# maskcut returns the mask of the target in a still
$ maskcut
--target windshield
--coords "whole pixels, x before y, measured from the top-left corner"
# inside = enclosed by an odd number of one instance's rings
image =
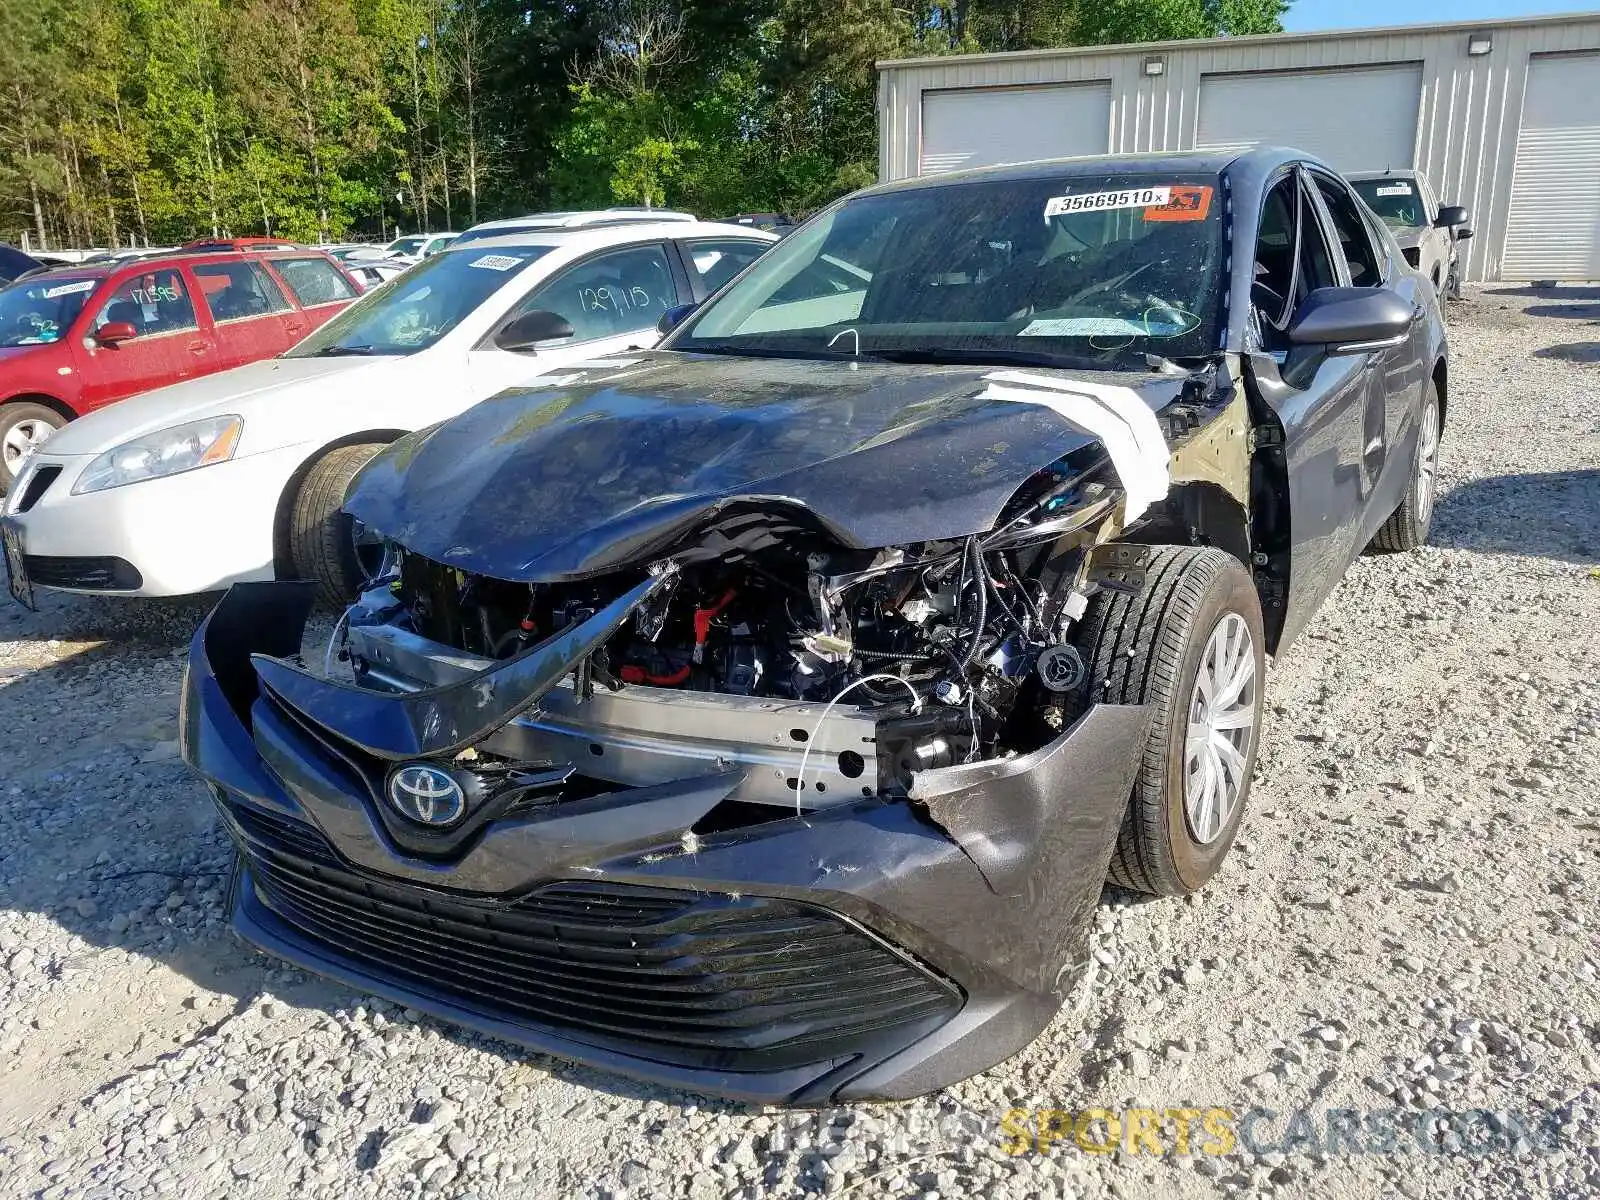
[[[1352,185],[1365,203],[1391,228],[1415,228],[1429,224],[1423,213],[1423,204],[1416,185],[1408,179],[1385,178],[1353,181]]]
[[[1169,358],[1206,355],[1216,346],[1221,225],[1215,175],[1105,174],[957,183],[849,198],[774,245],[741,279],[669,339],[671,349],[705,352],[878,357],[946,361],[1035,361],[1085,367],[1139,365],[1145,352]]]
[[[33,277],[0,290],[0,348],[54,343],[64,336],[100,283],[101,278],[44,277]]]
[[[438,342],[518,272],[550,251],[548,247],[508,247],[490,251],[450,250],[429,258],[396,279],[372,291],[312,333],[284,356],[293,358],[324,357],[339,355],[410,355]]]
[[[397,239],[388,246],[389,253],[409,255],[418,253],[427,240],[425,237],[414,236]]]

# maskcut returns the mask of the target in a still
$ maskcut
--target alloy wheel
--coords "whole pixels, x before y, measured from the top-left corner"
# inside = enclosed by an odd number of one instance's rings
[[[1420,437],[1415,486],[1415,495],[1418,527],[1424,528],[1428,525],[1435,494],[1439,437],[1438,405],[1436,401],[1431,400],[1424,411]]]
[[[0,456],[14,477],[25,459],[47,440],[54,431],[54,427],[43,420],[35,419],[25,419],[14,424],[0,440]]]
[[[1255,727],[1258,681],[1254,643],[1249,626],[1241,615],[1231,612],[1224,615],[1211,632],[1196,677],[1190,704],[1185,758],[1184,797],[1186,823],[1193,841],[1204,846],[1216,840],[1227,826],[1244,793]]]

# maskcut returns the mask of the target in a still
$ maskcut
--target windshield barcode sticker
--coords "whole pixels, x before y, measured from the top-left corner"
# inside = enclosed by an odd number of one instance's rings
[[[506,271],[518,265],[522,260],[516,257],[503,255],[485,255],[474,260],[468,265],[472,267],[500,271]]]
[[[1411,189],[1408,184],[1400,183],[1396,184],[1381,185],[1376,188],[1376,195],[1380,197],[1399,196],[1411,196]]]
[[[1164,206],[1170,202],[1171,191],[1170,187],[1148,187],[1053,197],[1046,202],[1044,216],[1048,218],[1075,213]]]
[[[95,287],[98,281],[90,279],[60,285],[46,289],[43,293],[43,298],[52,299],[67,295],[90,291]]]

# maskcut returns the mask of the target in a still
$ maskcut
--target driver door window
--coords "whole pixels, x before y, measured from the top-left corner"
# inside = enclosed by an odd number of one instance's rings
[[[1295,174],[1290,174],[1271,189],[1263,209],[1256,247],[1252,299],[1266,348],[1274,353],[1288,350],[1287,329],[1300,305],[1311,291],[1339,284],[1330,251],[1309,195]]]
[[[1351,285],[1358,287],[1375,287],[1382,281],[1379,260],[1357,203],[1341,183],[1322,175],[1314,174],[1313,179],[1326,208],[1348,269]]]
[[[197,328],[195,312],[184,278],[179,270],[170,268],[145,272],[126,281],[112,293],[95,317],[93,327],[97,331],[109,323],[126,323],[132,325],[140,339],[160,334],[189,331]]]
[[[546,310],[562,316],[574,329],[574,344],[628,335],[646,335],[638,340],[647,345],[654,342],[656,325],[662,315],[679,302],[671,268],[662,244],[627,247],[602,253],[555,276],[518,305],[508,319],[536,310]]]

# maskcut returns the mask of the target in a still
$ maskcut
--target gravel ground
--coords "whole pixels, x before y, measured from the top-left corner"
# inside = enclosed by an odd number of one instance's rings
[[[176,758],[175,707],[182,657],[204,604],[112,604],[46,598],[43,614],[0,611],[0,952],[0,1195],[263,1197],[690,1197],[845,1195],[1039,1197],[1252,1194],[1328,1197],[1591,1196],[1600,1191],[1600,942],[1600,419],[1600,289],[1486,288],[1451,309],[1456,357],[1433,547],[1418,554],[1361,560],[1269,682],[1270,721],[1246,827],[1219,879],[1188,902],[1149,902],[1109,889],[1097,918],[1096,975],[1034,1046],[986,1075],[914,1104],[807,1113],[751,1111],[538,1059],[283,968],[234,941],[222,916],[229,853],[205,795]],[[1016,1108],[1109,1111],[1121,1118],[1121,1150],[1095,1154],[1072,1136],[1018,1155]],[[1175,1145],[1178,1118],[1159,1117],[1153,1142],[1129,1135],[1130,1108],[1232,1110],[1234,1143]],[[1500,1114],[1425,1150],[1436,1109]],[[1359,1118],[1359,1155],[1329,1130]],[[1377,1133],[1390,1109],[1401,1115],[1390,1154]],[[1082,1142],[1105,1145],[1105,1128],[1086,1124]]]

